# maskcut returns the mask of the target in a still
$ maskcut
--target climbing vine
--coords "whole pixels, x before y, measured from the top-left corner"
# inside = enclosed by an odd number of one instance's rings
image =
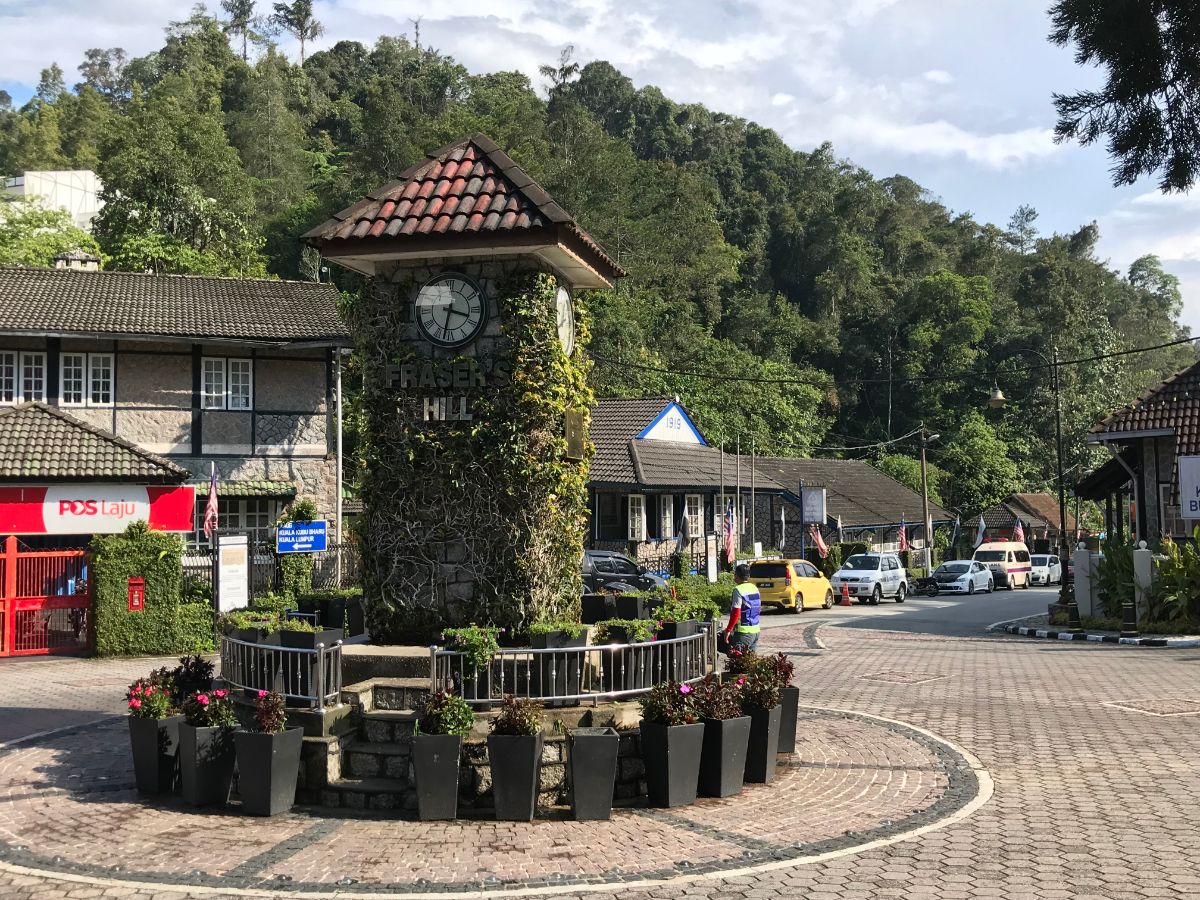
[[[593,399],[587,384],[587,314],[576,298],[577,350],[569,359],[557,339],[555,304],[558,282],[551,274],[511,267],[495,280],[500,307],[500,330],[489,329],[478,343],[476,361],[485,373],[485,384],[462,390],[401,387],[389,383],[388,367],[408,363],[471,364],[466,356],[456,357],[417,340],[408,341],[413,280],[394,284],[375,281],[348,311],[363,362],[365,439],[360,449],[361,491],[365,508],[357,529],[363,558],[364,606],[372,635],[385,640],[428,640],[446,628],[479,622],[522,634],[535,622],[578,618],[581,589],[580,561],[587,518],[587,461],[566,460],[565,416],[568,410],[589,411]],[[423,399],[432,392],[463,398],[473,417],[468,421],[421,422]]]

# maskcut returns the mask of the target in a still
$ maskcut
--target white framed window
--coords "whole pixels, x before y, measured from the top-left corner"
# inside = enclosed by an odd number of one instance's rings
[[[644,541],[646,534],[645,507],[645,496],[638,494],[632,494],[627,496],[628,508],[628,520],[627,539],[633,541]]]
[[[84,354],[84,353],[62,353],[60,360],[60,403],[64,406],[110,406],[113,401],[113,355],[106,353]]]
[[[251,543],[271,543],[273,539],[272,530],[282,511],[283,501],[277,498],[218,498],[218,528],[248,532]],[[207,492],[198,488],[194,525],[193,540],[197,546],[208,545],[208,539],[204,537],[203,528],[204,513],[207,506]]]
[[[672,495],[660,495],[659,500],[659,537],[662,539],[668,539],[675,535],[674,512],[673,501],[674,499]]]
[[[687,494],[685,498],[685,515],[687,519],[689,535],[693,540],[703,536],[703,497],[698,494]]]
[[[232,358],[228,360],[228,408],[232,410],[250,410],[252,405],[252,360]]]
[[[14,403],[17,397],[18,383],[18,353],[11,351],[0,351],[0,403]]]
[[[18,399],[23,402],[40,401],[45,401],[46,361],[46,356],[44,352],[21,352],[20,357],[20,381],[18,389]]]
[[[202,408],[211,409],[250,410],[252,406],[253,390],[253,360],[246,358],[230,358],[204,357],[202,361]]]

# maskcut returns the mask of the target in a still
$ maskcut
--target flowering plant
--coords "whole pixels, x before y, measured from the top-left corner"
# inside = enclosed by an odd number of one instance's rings
[[[794,664],[786,653],[780,653],[774,656],[764,659],[763,663],[769,665],[776,679],[777,684],[780,689],[790,686],[794,672]]]
[[[741,706],[741,689],[745,682],[745,676],[739,676],[723,683],[716,674],[710,674],[694,686],[692,695],[698,715],[703,719],[724,720],[744,716]]]
[[[658,684],[639,699],[643,721],[670,726],[697,723],[700,718],[696,705],[693,687],[689,684],[672,681]]]
[[[732,674],[747,674],[754,670],[761,658],[752,650],[745,651],[735,647],[731,647],[727,655],[726,672]]]
[[[287,729],[287,723],[284,698],[280,693],[273,691],[258,690],[255,700],[255,720],[259,732],[267,734],[278,734]]]
[[[754,670],[744,676],[744,683],[740,687],[741,709],[747,713],[751,710],[769,710],[778,704],[780,689],[775,676],[774,667],[770,660],[761,660]]]
[[[196,727],[232,727],[237,725],[238,721],[231,701],[226,690],[218,689],[211,691],[196,691],[184,701],[182,708],[187,724]]]
[[[157,670],[148,677],[136,679],[127,690],[126,699],[131,716],[152,719],[162,719],[171,715],[174,711],[171,695],[171,682],[161,676]]]
[[[429,735],[465,735],[470,733],[475,719],[474,711],[464,699],[447,691],[440,691],[428,697],[422,709],[417,725],[417,733]]]
[[[519,699],[512,695],[505,695],[499,712],[491,724],[491,733],[498,735],[537,735],[542,729],[538,706],[530,701]]]

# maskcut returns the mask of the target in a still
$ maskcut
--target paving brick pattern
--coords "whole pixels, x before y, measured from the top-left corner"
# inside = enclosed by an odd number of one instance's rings
[[[882,847],[805,865],[781,861],[771,868],[620,889],[621,900],[757,900],[761,898],[945,898],[1104,898],[1112,900],[1200,897],[1200,815],[1195,718],[1188,715],[1147,715],[1148,710],[1178,710],[1179,702],[1200,697],[1200,652],[1080,644],[1053,644],[1006,638],[969,640],[825,627],[818,634],[827,651],[815,652],[799,625],[764,632],[763,649],[792,650],[805,702],[869,713],[912,724],[960,744],[979,758],[995,780],[995,795],[963,821]],[[801,761],[767,789],[801,791],[806,770],[820,766],[838,774],[868,765],[878,779],[920,770],[910,759],[885,753],[887,769],[879,766],[879,747],[859,734],[850,752],[839,749],[854,738],[855,719],[831,719],[819,735],[808,718],[801,724]],[[753,855],[753,840],[780,840],[781,835],[754,828],[755,814],[713,803],[704,808],[668,811],[659,817],[671,827],[673,856],[627,832],[621,866],[655,853],[663,864],[679,858],[681,842],[719,832]],[[185,890],[156,887],[88,885],[56,879],[9,874],[0,868],[0,895],[5,898],[118,897],[165,900],[188,896]],[[595,830],[557,821],[526,826],[529,850],[567,864],[596,848]],[[378,828],[378,844],[360,850],[384,870],[399,872],[405,863],[392,849],[397,829],[411,824],[343,820],[334,832],[307,834],[318,820],[310,820],[295,843],[338,847],[357,827]],[[454,826],[442,825],[435,838],[447,857],[477,853],[473,867],[516,866],[497,857],[515,854],[498,824],[490,826],[494,843],[466,846],[455,841]],[[297,880],[334,880],[338,872],[301,850],[264,870],[281,874],[278,865],[310,865],[311,871],[295,870]],[[882,672],[944,675],[935,681],[881,682],[858,677]],[[797,815],[793,802],[775,803],[764,797],[757,816]],[[658,813],[625,814],[612,826],[631,829]],[[50,814],[37,829],[43,838],[69,826]],[[38,797],[20,802],[50,809],[70,795]],[[205,834],[232,821],[204,816]],[[1133,699],[1147,711],[1112,705]],[[10,825],[2,824],[0,839],[11,841]],[[361,883],[342,886],[346,893],[364,890]],[[695,832],[679,822],[699,823]]]

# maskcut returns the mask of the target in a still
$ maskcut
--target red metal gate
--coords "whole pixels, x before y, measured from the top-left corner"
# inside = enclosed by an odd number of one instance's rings
[[[89,576],[89,555],[83,550],[49,551],[19,550],[17,537],[10,536],[4,542],[0,556],[0,656],[86,653],[91,649],[93,620]]]

